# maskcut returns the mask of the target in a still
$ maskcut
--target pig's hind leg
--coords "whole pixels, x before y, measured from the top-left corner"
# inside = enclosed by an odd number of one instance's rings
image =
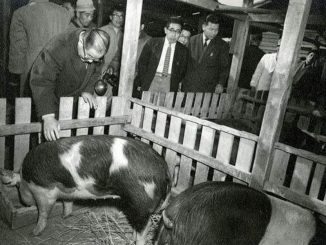
[[[51,210],[57,199],[57,192],[56,188],[51,189],[47,189],[33,184],[29,184],[30,188],[32,192],[38,208],[38,221],[36,226],[33,231],[33,234],[36,236],[41,234],[41,233],[45,228],[47,224],[47,222],[48,216]]]
[[[33,195],[29,188],[28,183],[24,180],[22,179],[20,183],[18,188],[21,200],[23,204],[27,206],[31,206],[36,205]]]

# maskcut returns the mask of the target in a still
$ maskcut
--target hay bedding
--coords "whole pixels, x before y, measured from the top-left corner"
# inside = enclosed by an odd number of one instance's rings
[[[116,209],[108,208],[93,209],[87,208],[83,208],[82,210],[78,210],[74,215],[64,220],[60,223],[56,225],[56,231],[47,238],[42,240],[37,244],[60,244],[75,245],[84,244],[107,245],[134,245],[135,243],[133,235],[134,235],[133,229],[129,224],[124,214]],[[152,221],[152,225],[148,237],[147,245],[152,245],[154,244],[153,240],[154,232],[157,227],[161,216],[156,214],[151,217]]]

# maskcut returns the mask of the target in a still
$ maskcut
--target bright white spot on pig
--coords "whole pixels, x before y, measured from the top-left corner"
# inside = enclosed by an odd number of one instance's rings
[[[119,138],[115,138],[110,150],[111,150],[112,160],[112,162],[110,168],[110,173],[117,171],[121,168],[127,168],[128,166],[128,160],[126,156],[124,154],[124,148],[127,143],[127,141],[123,139]]]
[[[94,185],[95,182],[93,178],[89,177],[84,179],[80,177],[77,171],[79,170],[81,160],[80,149],[82,145],[82,141],[72,145],[70,149],[66,152],[58,156],[61,161],[61,164],[70,172],[77,186],[78,191],[79,190],[83,190],[88,188],[87,187]]]
[[[149,183],[147,182],[140,182],[140,185],[141,183],[144,187],[145,191],[150,198],[153,199],[154,199],[155,194],[155,190],[156,186],[154,182],[153,181]]]
[[[309,210],[303,208],[286,201],[281,200],[275,197],[269,196],[272,206],[272,216],[270,222],[267,227],[265,234],[262,240],[258,245],[282,244],[293,245],[305,244],[309,244],[310,240],[314,234],[315,230],[315,222],[314,218],[312,214]]]

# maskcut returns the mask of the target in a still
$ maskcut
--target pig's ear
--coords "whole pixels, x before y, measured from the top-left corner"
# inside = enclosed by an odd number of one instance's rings
[[[165,210],[163,210],[162,215],[163,221],[166,228],[171,229],[173,228],[173,223],[167,216],[165,212]]]

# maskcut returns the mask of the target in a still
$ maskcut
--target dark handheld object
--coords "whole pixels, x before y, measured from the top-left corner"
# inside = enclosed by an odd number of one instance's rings
[[[108,88],[108,84],[110,84],[112,87],[112,92],[115,97],[118,93],[119,79],[116,75],[107,73],[103,75],[102,79],[98,80],[95,85],[94,88],[96,94],[100,96],[103,96],[106,92]]]

